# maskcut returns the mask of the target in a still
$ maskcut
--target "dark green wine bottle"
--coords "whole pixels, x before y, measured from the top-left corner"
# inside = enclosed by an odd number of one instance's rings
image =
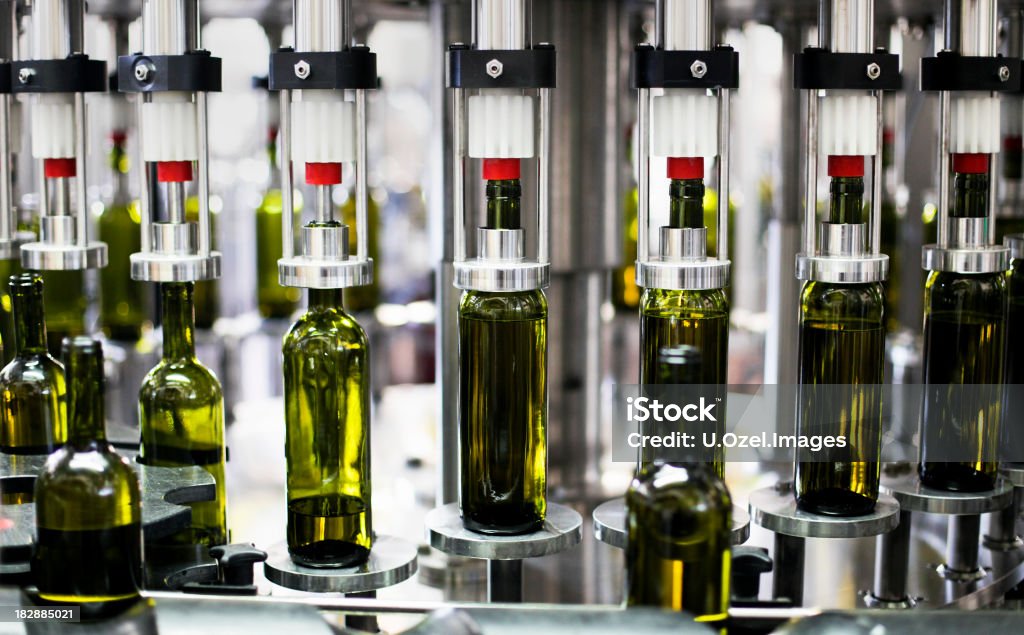
[[[85,293],[85,278],[84,271],[64,271],[51,270],[40,273],[45,283],[44,301],[49,350],[52,356],[60,357],[63,339],[86,334],[85,316],[88,309],[88,299]]]
[[[212,329],[220,313],[220,305],[221,301],[219,283],[219,278],[209,280],[201,280],[194,283],[194,315],[195,327],[204,331]],[[185,207],[187,222],[198,223],[199,207],[199,200],[197,196],[188,196]],[[210,222],[211,248],[216,249],[217,227],[219,223],[219,207],[211,206],[210,211]]]
[[[80,337],[64,342],[64,358],[69,379],[68,406],[70,429],[67,444],[48,458],[35,484],[36,527],[37,539],[32,564],[32,575],[42,601],[80,606],[84,617],[106,616],[125,608],[138,600],[141,576],[141,498],[138,478],[128,461],[117,454],[107,441],[104,428],[104,377],[102,348],[98,341]]]
[[[277,129],[272,127],[268,135],[267,152],[272,176],[272,182],[256,211],[257,269],[257,302],[260,315],[266,318],[281,319],[290,317],[297,307],[301,296],[300,288],[280,286],[278,274],[278,260],[282,257],[283,241],[282,215],[283,209],[283,197],[280,187],[279,172],[276,168],[277,149],[276,144]],[[300,214],[302,209],[301,201],[297,200],[293,204],[296,214]]]
[[[1006,322],[1008,310],[1006,275],[1002,272],[975,274],[934,271],[929,274],[925,287],[924,303],[925,307],[923,360],[925,394],[922,415],[919,471],[922,483],[929,487],[954,491],[987,491],[994,486],[998,470],[997,451],[1000,435],[1001,400],[998,389],[987,390],[983,387],[1002,384],[1006,352]],[[957,173],[954,182],[955,194],[952,218],[981,218],[987,215],[988,173]],[[965,456],[963,461],[947,461],[952,451]],[[973,386],[967,390],[956,389],[960,384]]]
[[[147,554],[152,547],[187,545],[213,546],[227,543],[226,516],[224,420],[222,389],[217,377],[195,357],[193,283],[162,283],[163,323],[163,344],[162,359],[147,375],[140,390],[139,406],[141,433],[140,462],[149,465],[173,467],[180,466],[200,466],[210,473],[216,481],[215,500],[191,504],[192,516],[189,528],[157,542],[146,541]]]
[[[131,279],[130,255],[141,251],[140,215],[137,204],[131,200],[127,180],[129,166],[124,132],[115,132],[112,136],[112,146],[109,157],[109,164],[115,176],[114,196],[109,204],[105,206],[98,220],[98,238],[108,246],[108,265],[100,271],[101,300],[100,307],[100,321],[104,334],[113,341],[135,342],[141,337],[143,326],[147,321],[144,285]]]
[[[470,290],[463,293],[459,309],[459,328],[461,491],[460,503],[464,527],[476,532],[504,535],[527,533],[541,528],[546,517],[547,345],[547,300],[542,290],[515,292],[489,292]],[[487,181],[487,229],[519,229],[521,185],[518,179]]]
[[[7,286],[1,281],[8,281],[11,276],[21,272],[20,259],[0,260],[0,356],[2,356],[2,363],[5,365],[14,359],[16,352],[16,340],[14,324],[12,299]]]
[[[881,447],[882,417],[881,386],[883,379],[885,327],[884,316],[884,289],[880,282],[852,284],[811,281],[805,283],[801,296],[799,338],[798,434],[810,437],[816,435],[846,436],[849,448],[824,460],[809,453],[797,452],[795,494],[799,509],[813,513],[838,516],[852,516],[870,513],[877,502],[880,475],[878,457]],[[863,177],[837,176],[832,179],[830,224],[863,224]]]
[[[341,289],[309,289],[309,309],[293,326],[284,339],[283,352],[284,391],[286,410],[287,503],[288,507],[287,542],[291,558],[298,564],[315,567],[343,567],[359,565],[367,560],[372,545],[370,458],[370,369],[366,335],[361,327],[344,309]]]
[[[375,275],[372,282],[366,285],[345,289],[344,297],[346,306],[352,312],[371,311],[379,304],[381,296],[379,277]],[[367,241],[368,255],[379,267],[380,257],[378,238],[380,223],[380,206],[373,196],[369,195],[367,199]],[[356,221],[356,201],[354,195],[349,197],[340,208],[342,222],[349,227],[349,245],[350,253],[356,253],[358,237],[358,233],[362,228],[358,227]]]

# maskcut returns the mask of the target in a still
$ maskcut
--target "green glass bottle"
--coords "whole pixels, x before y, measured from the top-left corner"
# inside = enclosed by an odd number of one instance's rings
[[[14,325],[12,298],[6,285],[0,283],[0,356],[2,356],[2,363],[5,365],[15,358],[16,351],[16,339]],[[0,281],[9,280],[11,276],[21,272],[20,260],[15,259],[0,260]]]
[[[290,317],[297,307],[301,296],[300,288],[286,287],[279,284],[278,269],[278,260],[282,257],[283,241],[282,215],[283,209],[283,198],[279,181],[279,172],[276,168],[277,149],[276,144],[276,128],[272,128],[268,136],[267,151],[272,177],[272,182],[256,211],[257,271],[257,301],[259,312],[264,318],[281,319]],[[301,213],[301,200],[296,200],[293,205],[296,213]]]
[[[463,293],[459,309],[461,511],[465,528],[487,534],[522,534],[540,529],[546,516],[547,344],[547,302],[543,291],[495,292],[468,290]],[[487,229],[519,229],[521,185],[518,179],[487,181]]]
[[[885,295],[886,330],[891,333],[899,329],[899,301],[900,283],[903,272],[903,259],[898,256],[903,239],[902,233],[903,219],[888,187],[882,187],[880,252],[890,256],[888,278],[883,284]],[[883,136],[882,165],[884,174],[893,170],[895,137],[892,128],[885,128]]]
[[[146,547],[189,545],[213,546],[226,543],[228,536],[226,522],[224,419],[222,389],[217,377],[195,357],[194,331],[193,282],[161,284],[163,311],[163,344],[162,359],[147,375],[140,390],[139,405],[141,432],[140,463],[159,466],[200,466],[209,472],[216,480],[216,496],[214,500],[192,504],[192,518],[189,528],[158,542],[147,541]]]
[[[641,291],[636,282],[636,262],[637,254],[639,189],[634,183],[627,192],[623,202],[623,221],[622,266],[613,270],[611,293],[612,304],[618,309],[625,310],[635,310],[640,306]]]
[[[885,328],[884,317],[884,290],[881,282],[852,284],[807,281],[801,293],[799,336],[798,407],[797,434],[845,436],[850,447],[827,462],[798,452],[796,468],[795,493],[798,507],[807,512],[837,516],[853,516],[871,513],[877,500],[880,475],[878,457],[881,447],[882,417],[881,385],[883,378]],[[837,176],[832,179],[830,224],[864,224],[863,176]]]
[[[195,327],[204,331],[212,329],[220,313],[219,279],[195,281],[194,285],[194,311]],[[198,196],[191,196],[186,199],[186,221],[198,224],[199,204]],[[215,209],[211,206],[210,219],[211,248],[215,249],[219,212],[219,208]]]
[[[993,488],[998,471],[997,452],[1000,430],[1001,402],[998,389],[984,390],[984,385],[995,386],[1002,383],[1006,353],[1008,298],[1006,276],[1003,272],[972,274],[932,271],[926,281],[924,299],[925,308],[923,362],[925,393],[921,423],[919,472],[923,485],[953,491],[986,491]],[[953,218],[981,218],[987,216],[988,173],[959,173],[955,174]],[[951,449],[967,459],[954,462],[939,460],[950,456]],[[974,386],[966,392],[955,387],[961,384]]]
[[[1024,211],[1020,207],[1022,201],[1018,198],[1021,194],[1024,177],[1024,144],[1020,135],[1008,135],[1003,138],[1002,167],[1002,183],[1007,192],[1008,196],[998,208],[995,225],[996,229],[996,241],[999,245],[1006,236],[1024,233]]]
[[[44,301],[49,352],[55,357],[59,357],[63,339],[86,334],[85,315],[88,309],[88,299],[85,293],[85,271],[61,271],[51,270],[39,273],[45,284]]]
[[[138,478],[128,461],[117,454],[107,441],[104,428],[104,377],[102,348],[99,342],[82,337],[64,342],[64,358],[69,379],[68,402],[69,433],[67,444],[48,458],[36,481],[35,498],[37,540],[32,562],[32,573],[41,601],[79,605],[85,617],[106,616],[123,609],[138,600],[141,577],[141,496]]]
[[[372,542],[370,460],[370,377],[368,344],[363,328],[344,310],[342,289],[310,289],[308,311],[293,325],[283,342],[284,393],[286,408],[287,503],[288,507],[287,542],[291,558],[298,564],[315,567],[346,567],[361,564],[368,558]]]
[[[1010,328],[1006,329],[1007,348],[1004,381],[1006,385],[1006,400],[1004,405],[1006,413],[1021,412],[1024,408],[1024,370],[1024,334],[1021,329]],[[1010,237],[1011,257],[1011,267],[1007,277],[1008,313],[1007,324],[1022,324],[1024,319],[1024,234],[1015,234]],[[1024,431],[1018,425],[1001,425],[1005,461],[1019,465],[1024,463]]]
[[[347,288],[344,293],[345,304],[348,310],[355,312],[371,311],[379,304],[381,296],[379,280],[379,275],[375,275],[371,283],[363,286]],[[378,240],[380,221],[380,206],[372,194],[367,196],[368,257],[372,259],[377,267],[380,263],[380,253]],[[354,196],[349,196],[340,209],[342,220],[349,228],[349,247],[350,253],[356,254],[359,228],[356,222],[356,202]]]
[[[147,321],[144,285],[131,279],[130,255],[141,251],[140,213],[137,204],[131,200],[127,180],[129,163],[125,145],[126,139],[123,132],[115,132],[112,136],[112,145],[109,157],[109,164],[115,176],[115,187],[113,199],[103,210],[98,219],[98,239],[108,245],[108,265],[100,271],[101,298],[100,309],[100,321],[104,334],[113,341],[136,342],[141,337],[143,326]]]

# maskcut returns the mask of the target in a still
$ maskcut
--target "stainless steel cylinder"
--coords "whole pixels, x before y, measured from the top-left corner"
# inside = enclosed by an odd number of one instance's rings
[[[349,47],[351,42],[351,0],[294,0],[293,7],[294,16],[295,50],[299,52],[325,52],[340,51]]]
[[[680,228],[664,226],[660,228],[661,253],[664,260],[702,260],[706,258],[707,228]]]
[[[0,0],[0,61],[10,61],[16,59],[18,35],[17,6],[17,0]]]
[[[345,224],[340,226],[318,227],[302,227],[303,256],[319,260],[346,260],[349,255],[349,228]]]
[[[863,224],[838,224],[823,222],[818,228],[819,253],[824,256],[857,256],[865,253],[866,244]]]
[[[878,537],[876,544],[876,552],[873,597],[881,602],[894,603],[907,601],[907,585],[912,517],[911,512],[901,511],[899,524],[894,530]]]
[[[509,50],[524,49],[529,46],[529,11],[528,0],[474,0],[474,42],[479,50]]]
[[[710,50],[713,45],[713,33],[714,25],[712,4],[711,0],[657,0],[657,46],[666,50]]]
[[[841,53],[869,53],[873,51],[874,19],[874,0],[831,0],[829,32],[829,47],[832,52]]]
[[[988,245],[988,233],[986,227],[989,223],[987,218],[950,218],[948,222],[949,244],[955,248],[979,248]]]
[[[976,574],[979,570],[978,560],[979,554],[980,516],[975,514],[952,516],[949,521],[949,527],[947,537],[947,561],[946,566],[949,572],[957,576],[971,576]]]
[[[505,261],[503,262],[522,260],[524,256],[524,229],[499,229],[477,228],[477,241],[479,248],[480,258],[486,260]]]
[[[31,31],[31,58],[40,60],[51,59],[63,59],[72,53],[84,51],[84,0],[35,0],[32,4]]]
[[[144,0],[142,13],[143,23],[143,52],[153,55],[180,55],[199,48],[199,24],[197,0]]]
[[[152,224],[152,244],[154,252],[164,255],[190,255],[195,253],[197,241],[197,229],[195,223],[175,223],[160,222]]]
[[[997,0],[960,0],[959,21],[959,52],[965,56],[991,57],[997,55],[997,38],[996,34],[998,25],[997,8]]]
[[[55,245],[65,245],[70,246],[75,244],[75,235],[76,223],[74,217],[65,215],[59,215],[55,216],[40,216],[40,225],[41,241],[48,244]]]

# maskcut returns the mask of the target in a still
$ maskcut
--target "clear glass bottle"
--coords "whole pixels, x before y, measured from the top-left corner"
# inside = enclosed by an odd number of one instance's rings
[[[881,282],[850,284],[808,281],[802,289],[800,312],[797,428],[799,434],[845,436],[850,447],[843,453],[835,452],[828,461],[798,452],[795,480],[795,492],[798,508],[813,513],[838,516],[854,516],[870,513],[877,502],[880,472],[877,458],[881,448],[882,416],[882,394],[885,340],[884,289]],[[864,224],[863,176],[837,176],[832,179],[829,222],[833,224]]]
[[[529,533],[542,527],[546,514],[547,346],[547,302],[543,291],[491,292],[468,290],[463,293],[459,309],[461,511],[465,528],[482,533],[503,535]],[[493,229],[519,229],[521,185],[517,178],[487,182],[487,227]]]
[[[267,151],[272,181],[256,211],[257,269],[257,301],[259,312],[264,318],[281,319],[290,317],[297,308],[301,295],[300,289],[280,285],[278,275],[278,260],[282,257],[283,231],[282,223],[283,197],[280,187],[280,172],[276,168],[277,153],[276,140],[277,129],[272,127],[268,135]],[[301,213],[301,200],[296,200],[294,204],[296,213]]]
[[[284,339],[283,350],[284,391],[286,410],[287,497],[288,505],[287,543],[291,557],[298,564],[315,567],[342,567],[360,565],[368,558],[372,542],[370,460],[370,369],[366,335],[361,327],[344,309],[342,289],[309,289],[309,309],[293,326]]]
[[[108,265],[100,271],[101,300],[100,307],[100,321],[104,334],[113,341],[135,342],[141,337],[143,326],[148,321],[144,285],[131,278],[130,255],[141,251],[140,215],[137,204],[131,200],[127,179],[129,164],[125,146],[126,140],[124,132],[115,132],[112,136],[112,145],[109,157],[109,164],[115,176],[114,198],[104,208],[98,219],[98,239],[108,245]]]
[[[69,434],[67,443],[48,458],[35,483],[36,546],[32,561],[32,576],[42,601],[78,605],[84,617],[106,616],[127,608],[138,599],[141,580],[141,496],[138,478],[128,461],[117,454],[107,441],[104,428],[104,377],[102,348],[99,342],[82,337],[64,342],[64,356],[69,380],[68,395]]]
[[[222,388],[216,376],[195,357],[194,326],[193,282],[161,284],[163,312],[163,343],[162,358],[147,375],[140,390],[139,405],[141,432],[140,463],[159,466],[200,466],[209,472],[217,482],[215,500],[191,504],[192,518],[189,528],[156,542],[146,541],[147,553],[151,547],[190,545],[213,546],[227,543],[226,517],[224,421]]]

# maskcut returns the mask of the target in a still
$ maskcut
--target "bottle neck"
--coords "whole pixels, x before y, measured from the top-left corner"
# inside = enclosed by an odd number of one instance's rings
[[[486,188],[487,206],[487,229],[521,229],[521,184],[519,179],[507,179],[505,180],[488,180]]]
[[[863,198],[864,192],[864,177],[854,177],[844,176],[832,178],[830,188],[831,198],[830,205],[829,222],[835,224],[860,224],[865,222]]]
[[[987,216],[988,204],[989,177],[987,173],[956,173],[954,181],[954,194],[953,209],[950,215],[954,218],[982,218]]]
[[[16,286],[11,289],[11,293],[15,331],[15,342],[17,354],[29,353],[34,354],[47,353],[47,338],[44,315],[43,289],[41,282],[30,286]]]
[[[129,159],[126,148],[126,140],[123,133],[115,132],[113,137],[111,150],[108,156],[108,163],[110,168],[114,174],[114,201],[119,203],[126,202],[129,198],[129,185],[128,181],[129,165]]]
[[[68,440],[75,445],[84,445],[96,441],[106,441],[105,427],[103,357],[101,352],[93,349],[85,350],[74,348],[66,356],[67,394]]]
[[[309,289],[308,296],[308,307],[311,311],[315,309],[322,310],[331,309],[344,310],[342,289]]]
[[[670,186],[670,198],[669,225],[674,228],[686,228],[699,229],[704,227],[704,212],[703,205],[705,190],[703,178],[696,179],[672,179]]]
[[[280,172],[277,168],[277,127],[271,126],[268,130],[266,150],[267,158],[269,163],[270,173],[269,189],[280,189],[281,183],[281,177]]]
[[[163,358],[168,360],[191,358],[195,357],[194,335],[195,325],[193,295],[194,282],[168,283],[162,285],[163,323]]]

